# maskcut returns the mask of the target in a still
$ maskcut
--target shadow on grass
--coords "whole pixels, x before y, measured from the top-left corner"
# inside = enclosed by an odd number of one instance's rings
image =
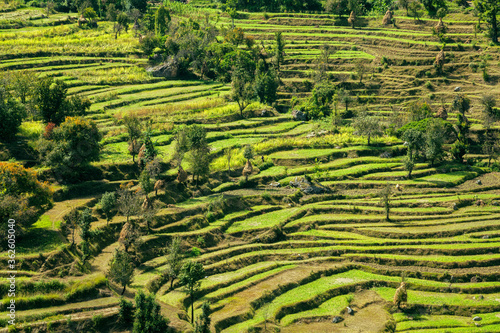
[[[16,247],[17,253],[20,255],[30,254],[42,252],[47,252],[51,251],[64,244],[65,244],[62,237],[58,231],[54,230],[47,229],[41,228],[32,228],[25,234],[17,239]]]

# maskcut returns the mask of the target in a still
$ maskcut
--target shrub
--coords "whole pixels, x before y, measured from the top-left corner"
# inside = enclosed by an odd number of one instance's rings
[[[197,257],[201,255],[201,251],[200,249],[196,247],[192,247],[190,251],[188,252],[188,256],[193,257]]]
[[[133,306],[132,302],[128,301],[122,297],[120,299],[119,307],[120,305],[118,316],[120,324],[121,323],[127,325],[131,324],[133,321],[133,310],[134,306]]]

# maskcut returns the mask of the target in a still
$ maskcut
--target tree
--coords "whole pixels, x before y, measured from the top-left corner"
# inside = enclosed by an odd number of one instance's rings
[[[131,0],[131,4],[134,9],[132,9],[132,11],[137,10],[141,13],[146,13],[147,9],[147,1],[145,0]]]
[[[408,10],[410,2],[409,0],[398,0],[398,5],[400,9],[404,9],[406,10],[406,14],[407,16],[409,15]]]
[[[390,202],[392,194],[392,186],[388,183],[387,183],[384,189],[379,192],[380,202],[384,206],[384,210],[386,215],[386,221],[390,221],[389,215],[390,211]]]
[[[122,295],[124,294],[127,286],[130,285],[133,279],[133,275],[134,269],[130,255],[124,251],[117,249],[114,254],[109,266],[108,274],[108,278],[113,281],[119,284],[123,287],[121,294]]]
[[[128,325],[133,323],[134,307],[133,303],[129,301],[127,301],[124,297],[120,297],[119,306],[120,308],[118,314],[118,321],[122,324]]]
[[[423,100],[419,100],[412,102],[408,105],[407,110],[408,115],[409,113],[410,119],[408,119],[412,122],[421,120],[432,117],[432,110],[428,102]]]
[[[279,32],[275,32],[275,44],[273,49],[274,57],[274,62],[275,68],[277,75],[278,80],[279,80],[281,71],[281,66],[284,60],[285,53],[284,50],[286,42],[283,36],[281,31],[277,31]]]
[[[200,285],[200,281],[205,275],[205,271],[201,263],[189,260],[182,265],[180,276],[180,280],[181,284],[185,286],[187,292],[190,296],[191,304],[191,323],[195,322],[194,321],[194,296]]]
[[[118,210],[121,214],[121,215],[126,217],[126,222],[128,223],[130,217],[139,213],[141,204],[138,195],[125,186],[120,186],[118,193],[117,204]]]
[[[130,20],[127,14],[123,12],[122,12],[118,14],[117,19],[117,23],[122,26],[125,31],[127,32],[129,27]]]
[[[470,127],[470,124],[465,114],[470,108],[470,99],[463,94],[459,94],[455,96],[452,104],[452,108],[458,112],[457,121],[456,126],[457,138],[456,142],[452,145],[450,151],[456,160],[463,163],[463,157],[467,152],[469,148],[469,140],[468,136]]]
[[[85,97],[81,97],[80,95],[73,95],[67,98],[66,99],[66,105],[67,113],[68,115],[79,116],[85,116],[87,111],[91,108],[91,103],[89,99]]]
[[[40,156],[45,165],[55,167],[55,171],[63,178],[76,178],[80,180],[82,168],[89,165],[90,162],[98,161],[101,147],[100,140],[102,136],[98,129],[96,124],[91,120],[75,117],[67,117],[65,121],[58,127],[53,130],[50,140],[40,139],[39,150]]]
[[[227,0],[226,3],[226,11],[230,17],[231,18],[232,28],[233,29],[235,28],[234,21],[238,16],[237,7],[237,1],[235,0]]]
[[[208,175],[209,172],[210,162],[209,154],[210,150],[206,138],[206,130],[203,126],[197,125],[191,125],[185,129],[186,140],[188,140],[184,143],[189,151],[189,158],[190,162],[191,170],[193,174],[193,181],[195,176],[197,176],[197,183],[199,178]]]
[[[64,223],[66,228],[69,228],[68,227],[72,229],[72,241],[71,246],[72,248],[75,244],[76,239],[75,234],[78,227],[79,211],[74,208],[71,211],[63,217]]]
[[[211,313],[210,306],[208,302],[204,302],[201,307],[202,311],[202,313],[198,318],[196,324],[194,333],[210,333],[210,322],[211,324],[210,313]]]
[[[139,152],[141,145],[138,140],[142,137],[142,125],[139,118],[135,114],[131,114],[123,117],[123,122],[127,131],[128,137],[129,149],[129,153],[133,156],[133,161],[135,164],[135,157]]]
[[[118,36],[124,29],[127,33],[129,26],[129,18],[127,14],[123,12],[121,12],[117,15],[116,20],[116,22],[113,27],[113,29],[115,33],[115,38],[116,40]]]
[[[474,0],[473,2],[474,6],[478,13],[479,18],[487,22],[489,36],[494,43],[498,43],[498,30],[499,30],[497,18],[498,13],[500,9],[500,2],[497,0]]]
[[[483,108],[483,115],[486,117],[490,117],[490,118],[495,120],[498,118],[498,114],[496,110],[495,109],[496,104],[496,100],[495,96],[487,94],[486,95],[482,95],[480,101],[481,105]]]
[[[446,2],[443,0],[421,0],[421,2],[427,11],[430,17],[431,16],[435,16],[438,10],[442,8],[447,8]]]
[[[366,110],[364,110],[355,118],[353,122],[353,126],[355,130],[355,134],[362,136],[367,136],[367,145],[370,145],[371,138],[382,135],[382,130],[377,118],[370,116]]]
[[[134,317],[133,333],[162,333],[167,331],[169,321],[161,315],[161,306],[157,303],[153,294],[145,295],[141,289],[135,296],[136,309]]]
[[[404,132],[403,136],[404,144],[407,148],[407,155],[404,160],[404,167],[408,172],[408,179],[411,179],[411,174],[413,170],[415,164],[416,156],[421,149],[424,141],[422,132],[412,128],[410,128]]]
[[[174,159],[176,162],[176,168],[180,167],[183,160],[184,156],[189,150],[189,139],[187,135],[187,127],[183,126],[176,128],[174,133],[175,139],[175,146]]]
[[[210,160],[209,153],[210,151],[208,145],[207,145],[198,149],[194,149],[190,151],[190,159],[191,171],[193,175],[193,180],[196,175],[196,184],[198,184],[200,177],[204,177],[208,175],[210,171]]]
[[[0,229],[0,236],[7,237],[7,227],[6,223],[10,219],[16,220],[16,233],[21,236],[46,210],[52,206],[52,191],[48,185],[39,181],[36,173],[33,169],[28,169],[18,163],[4,162],[0,162],[0,217],[3,224],[4,222],[4,228]]]
[[[99,203],[100,208],[106,217],[107,224],[109,224],[115,213],[116,203],[116,196],[115,192],[105,192],[107,193],[103,194]]]
[[[139,159],[138,163],[141,168],[146,166],[147,164],[155,159],[158,153],[153,142],[151,138],[152,134],[151,132],[151,128],[148,127],[144,133],[143,135],[143,139],[142,141],[144,142],[139,151],[138,155]]]
[[[247,144],[244,149],[244,157],[246,160],[250,160],[254,158],[254,154],[253,147],[251,145]]]
[[[251,104],[251,103],[255,97],[255,92],[252,80],[247,77],[241,70],[234,70],[232,77],[232,85],[231,97],[238,105],[241,117],[244,118],[243,113],[247,106]]]
[[[270,105],[276,101],[277,97],[278,81],[273,70],[267,70],[264,60],[261,59],[258,63],[257,68],[255,75],[255,81],[254,85],[255,93],[261,103]]]
[[[364,75],[367,71],[367,66],[366,68],[365,64],[360,61],[355,64],[355,70],[359,79],[359,83],[362,83],[362,80]]]
[[[436,13],[436,17],[440,19],[443,19],[448,13],[448,11],[446,7],[442,7],[438,9]]]
[[[12,87],[12,92],[14,96],[18,98],[22,104],[27,104],[28,100],[33,96],[33,91],[36,85],[38,78],[33,71],[20,70],[22,71],[16,71],[11,74],[10,84]]]
[[[425,140],[425,157],[431,161],[431,166],[433,166],[436,160],[439,160],[444,154],[443,146],[445,137],[446,130],[443,124],[443,122],[438,119],[432,118],[430,121],[424,134]]]
[[[89,241],[91,236],[91,232],[90,231],[92,219],[91,210],[88,207],[79,214],[78,222],[78,226],[80,230],[80,236],[83,241],[82,245],[83,259],[83,263],[85,263],[88,256],[89,255],[88,250]]]
[[[321,118],[330,114],[331,110],[330,103],[334,102],[334,98],[336,91],[334,85],[328,82],[320,83],[316,84],[313,89],[311,95],[309,102],[311,109],[309,113],[309,117],[315,119]]]
[[[146,223],[146,227],[149,233],[150,227],[156,216],[157,215],[160,208],[160,203],[157,201],[152,201],[147,207],[143,207],[142,212],[142,216]]]
[[[97,27],[97,20],[98,16],[95,10],[91,7],[88,7],[83,10],[82,16],[86,19],[88,23],[87,23],[89,27]]]
[[[168,27],[168,25],[171,20],[170,14],[169,13],[163,5],[161,5],[157,10],[155,14],[155,32],[156,36],[164,36]]]
[[[150,174],[148,170],[144,169],[141,173],[140,177],[139,178],[139,183],[141,187],[141,188],[145,195],[148,200],[149,198],[149,193],[153,191],[154,187],[154,183],[151,180]]]
[[[341,17],[348,14],[348,1],[346,0],[327,0],[325,5],[325,9],[326,11],[335,15],[339,18],[343,18]]]
[[[171,242],[168,248],[167,265],[167,272],[170,279],[170,290],[173,290],[173,284],[175,279],[179,277],[183,263],[181,251],[181,237],[174,237]]]
[[[118,13],[118,9],[117,11],[116,6],[114,3],[110,3],[107,7],[106,17],[108,21],[115,22],[117,19]]]
[[[41,115],[43,120],[47,123],[52,122],[59,125],[64,119],[67,113],[65,102],[67,93],[67,86],[62,80],[55,80],[51,77],[46,77],[39,80],[38,84],[35,89],[35,102]]]
[[[500,153],[500,146],[499,139],[497,131],[493,130],[492,127],[493,123],[497,120],[496,112],[494,112],[493,108],[495,103],[489,97],[484,99],[484,95],[482,99],[483,109],[483,126],[485,130],[481,145],[482,147],[482,152],[488,156],[488,167],[490,167],[492,159],[497,159]]]
[[[409,11],[412,17],[413,16],[415,21],[416,18],[419,22],[422,15],[422,5],[420,2],[416,1],[411,1],[408,6]]]
[[[5,141],[12,141],[17,133],[22,122],[25,112],[24,106],[18,102],[13,98],[10,95],[3,86],[0,86],[0,140]]]
[[[342,103],[344,103],[345,107],[346,115],[349,113],[348,108],[348,106],[352,99],[351,98],[348,91],[342,88],[338,90],[338,95]]]

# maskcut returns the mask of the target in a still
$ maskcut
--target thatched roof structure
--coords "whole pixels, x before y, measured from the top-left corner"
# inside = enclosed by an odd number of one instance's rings
[[[242,172],[243,176],[247,177],[252,173],[253,169],[252,165],[250,161],[251,160],[247,160],[246,164]]]
[[[444,119],[442,120],[447,120],[448,114],[445,108],[443,107],[445,106],[441,106],[438,110],[436,114],[436,117],[439,118]]]
[[[351,11],[350,15],[348,19],[348,23],[354,28],[354,26],[356,18],[356,13],[355,15],[354,11]]]
[[[435,63],[438,67],[442,67],[443,66],[445,61],[445,57],[444,50],[441,50],[437,55],[435,61]]]
[[[396,293],[395,293],[393,301],[396,306],[397,304],[398,308],[400,304],[404,302],[407,302],[407,295],[406,284],[405,282],[401,282],[400,286],[396,289]]]
[[[157,192],[165,187],[166,183],[164,180],[157,180],[154,186],[155,193],[157,196]]]
[[[392,24],[393,20],[393,14],[391,10],[387,10],[387,11],[384,16],[383,19],[382,23],[383,25],[387,25]]]
[[[80,27],[84,24],[88,23],[88,21],[83,15],[83,14],[79,17],[78,22],[79,27]]]
[[[446,31],[446,27],[443,21],[442,22],[442,18],[441,17],[435,27],[436,32],[439,33],[445,33]]]

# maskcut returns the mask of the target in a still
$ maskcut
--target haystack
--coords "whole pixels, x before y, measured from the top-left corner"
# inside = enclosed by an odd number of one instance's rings
[[[441,17],[435,27],[436,32],[439,33],[445,33],[446,31],[446,27],[443,21],[442,22],[442,18]]]
[[[446,109],[445,110],[444,106],[441,106],[438,110],[436,114],[436,117],[439,118],[444,119],[442,120],[447,120],[448,115]]]
[[[355,13],[352,10],[348,19],[348,23],[350,24],[352,28],[354,28],[356,17]]]
[[[143,159],[145,156],[146,145],[144,143],[139,150],[138,156],[138,160],[137,162],[140,168],[141,166],[142,168],[143,160]]]
[[[85,18],[84,18],[83,14],[79,17],[78,22],[79,27],[80,27],[84,24],[87,24],[88,22],[89,21]]]
[[[151,205],[150,203],[150,199],[146,196],[143,202],[142,206],[142,210],[147,210],[149,209]]]
[[[441,68],[444,64],[445,60],[445,57],[444,50],[441,50],[437,55],[435,60],[435,64],[439,67]]]
[[[177,177],[177,181],[180,183],[182,183],[186,181],[188,176],[187,172],[181,167],[183,166],[179,166]]]
[[[250,161],[251,160],[247,160],[246,164],[242,172],[242,175],[245,176],[246,180],[248,180],[248,176],[252,173],[253,169],[252,165]]]
[[[382,24],[384,25],[387,25],[392,24],[393,20],[393,13],[389,10],[388,9],[383,18]]]
[[[158,191],[164,189],[164,188],[166,184],[164,180],[160,180],[156,181],[156,182],[154,186],[155,194],[156,197],[158,195]]]
[[[399,309],[401,303],[406,302],[407,302],[407,295],[406,284],[405,282],[401,282],[400,286],[396,289],[396,292],[394,296],[394,301],[393,299],[394,304],[398,306]]]

